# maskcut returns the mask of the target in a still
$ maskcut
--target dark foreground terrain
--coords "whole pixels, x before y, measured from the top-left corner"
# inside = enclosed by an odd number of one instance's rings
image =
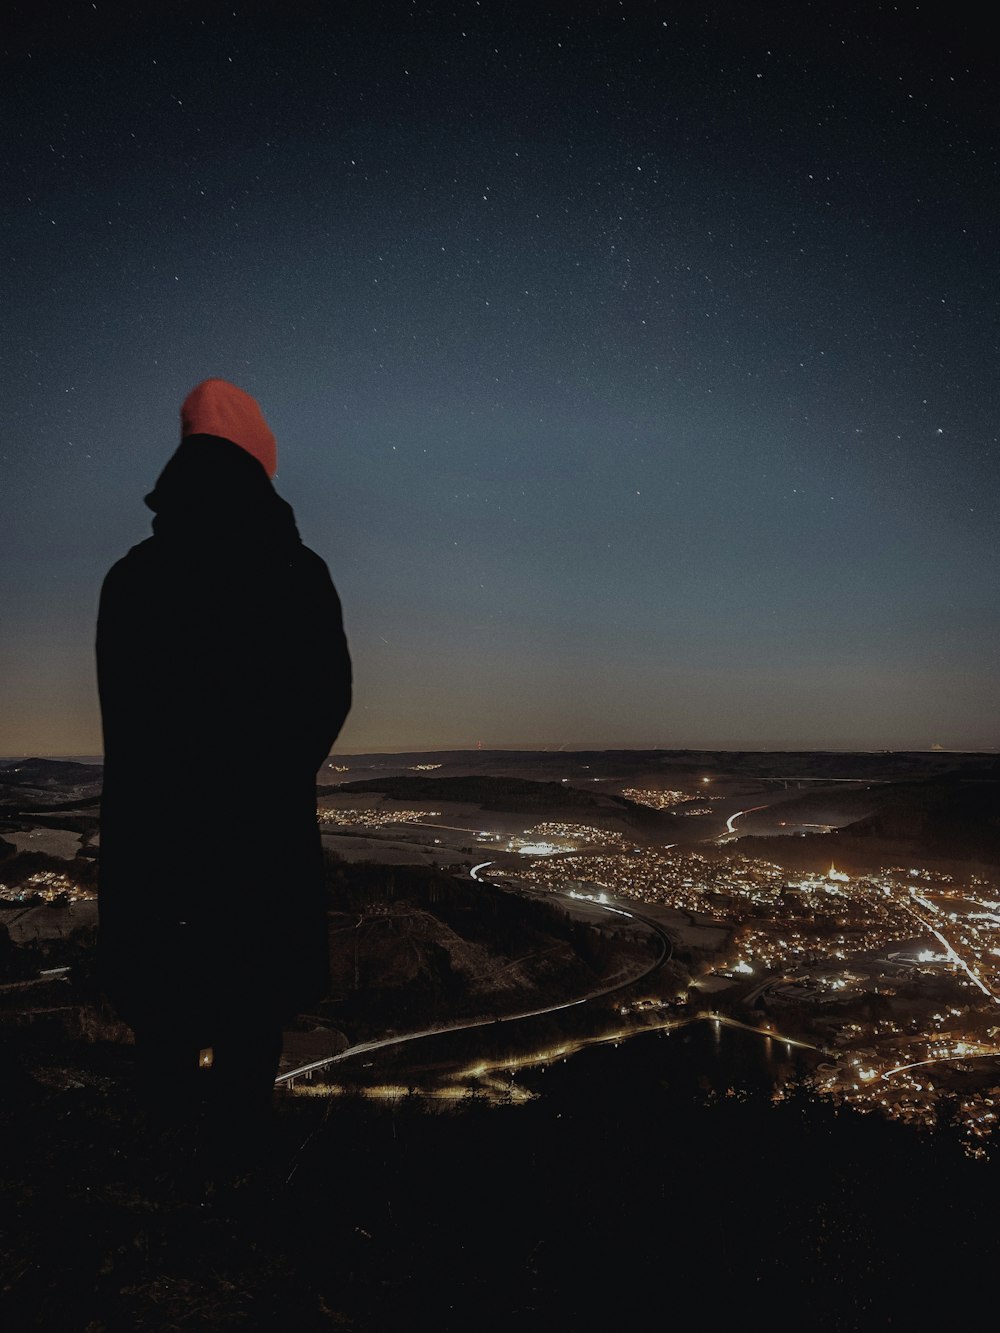
[[[763,1093],[714,1094],[692,1070],[650,1056],[625,1062],[617,1079],[596,1077],[586,1060],[571,1059],[550,1074],[543,1096],[528,1105],[490,1108],[473,1097],[444,1113],[409,1097],[395,1103],[276,1095],[273,1126],[259,1152],[229,1169],[199,1161],[189,1135],[147,1132],[130,1090],[131,1047],[23,1029],[8,1031],[3,1057],[7,1086],[2,1115],[3,1260],[0,1317],[5,1328],[67,1331],[230,1329],[458,1330],[607,1328],[648,1319],[745,1326],[752,1317],[818,1329],[929,1328],[961,1316],[992,1290],[999,1248],[996,1165],[968,1160],[947,1136],[920,1137],[906,1128],[793,1098],[775,1106]]]
[[[361,1333],[640,1329],[672,1324],[825,1330],[930,1329],[964,1323],[978,1306],[992,1312],[1000,1244],[998,1159],[971,1160],[948,1129],[931,1134],[798,1095],[774,1104],[765,1085],[730,1063],[721,1079],[694,1035],[642,1036],[518,1076],[535,1100],[496,1106],[477,1091],[454,1103],[275,1093],[273,1122],[260,1143],[236,1150],[228,1163],[216,1147],[170,1122],[151,1129],[134,1093],[134,1048],[96,1008],[90,976],[93,926],[20,945],[0,934],[0,1328],[58,1333],[164,1333],[191,1329],[348,1330]],[[352,868],[330,859],[332,989],[319,1034],[337,1049],[395,1027],[412,1031],[450,1014],[523,1011],[544,996],[566,999],[596,989],[633,959],[602,933],[424,868]],[[72,771],[72,794],[38,766],[15,774],[49,810],[51,826],[90,832],[93,773]],[[889,801],[867,839],[944,839],[953,806],[936,801],[907,803],[931,813],[912,828]],[[67,865],[43,853],[7,850],[6,879]],[[407,1076],[388,1059],[370,1076],[406,1088]],[[94,868],[83,844],[72,875],[85,885]],[[545,756],[534,776],[549,782],[565,756]],[[993,814],[984,799],[977,828],[991,830]],[[879,781],[923,779],[908,771],[879,774]],[[73,812],[51,813],[57,797],[75,805]]]

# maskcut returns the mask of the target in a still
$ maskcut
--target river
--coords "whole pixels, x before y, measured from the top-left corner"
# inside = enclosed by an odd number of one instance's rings
[[[668,1020],[662,1028],[567,1034],[550,1021],[529,1020],[521,1024],[469,1029],[356,1056],[331,1068],[321,1077],[324,1084],[371,1089],[375,1095],[398,1095],[407,1091],[450,1100],[476,1094],[495,1101],[524,1101],[563,1096],[581,1087],[659,1087],[694,1096],[767,1092],[799,1078],[824,1057],[819,1052],[794,1046],[781,1039],[713,1020]]]

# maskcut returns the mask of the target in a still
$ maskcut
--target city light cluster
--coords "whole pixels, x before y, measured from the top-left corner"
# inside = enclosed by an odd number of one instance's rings
[[[695,799],[690,794],[677,790],[666,790],[635,788],[624,788],[621,793],[626,798],[636,803],[656,809],[667,809]]]
[[[480,831],[476,836],[476,841],[500,844],[504,850],[526,856],[549,857],[578,851],[581,846],[624,849],[633,846],[621,833],[589,826],[559,821],[544,821],[518,835],[506,835],[488,831]]]
[[[441,811],[409,810],[388,811],[379,809],[363,810],[320,809],[317,814],[321,823],[350,827],[382,828],[394,825],[419,824],[440,816]]]
[[[17,885],[0,884],[0,901],[9,902],[22,902],[39,899],[45,902],[60,901],[75,901],[95,897],[93,890],[86,888],[65,873],[43,869],[32,874]]]

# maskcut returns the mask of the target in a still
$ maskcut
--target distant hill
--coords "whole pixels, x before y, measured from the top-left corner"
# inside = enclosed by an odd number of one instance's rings
[[[99,764],[89,764],[66,760],[29,758],[7,763],[0,770],[0,809],[28,811],[75,807],[84,804],[93,804],[99,799],[103,776],[103,767]]]
[[[402,774],[422,764],[439,764],[440,776],[483,775],[577,782],[602,781],[631,781],[640,776],[682,786],[705,774],[750,779],[897,781],[947,775],[1000,777],[1000,755],[994,752],[904,751],[737,751],[680,749],[536,750],[489,750],[485,749],[349,755],[336,753],[330,760],[331,767],[346,766],[353,777],[362,772]]]
[[[954,775],[917,782],[889,784],[863,793],[865,800],[878,806],[873,812],[830,833],[791,837],[741,837],[737,843],[740,853],[804,864],[829,857],[845,868],[871,868],[896,863],[940,861],[1000,866],[1000,779],[966,779]]]
[[[445,802],[474,804],[491,811],[521,813],[547,819],[557,818],[655,835],[672,827],[672,816],[638,804],[620,795],[585,790],[565,782],[551,782],[517,778],[474,775],[435,778],[404,775],[389,775],[323,788],[324,792],[338,791],[345,793],[378,792],[394,800],[419,802],[424,805]]]
[[[0,785],[28,787],[43,790],[56,788],[62,793],[67,787],[101,782],[103,767],[98,764],[87,764],[74,761],[39,758],[29,758],[0,765]]]
[[[425,867],[346,863],[326,852],[326,870],[331,917],[330,950],[332,990],[318,1012],[353,1042],[403,1026],[412,1029],[476,1015],[498,1015],[573,1000],[603,985],[609,976],[637,974],[650,964],[650,941],[628,941],[619,931],[585,924],[570,916],[558,899],[528,899],[489,882],[477,883]],[[680,965],[668,960],[663,969],[682,989],[686,975]]]

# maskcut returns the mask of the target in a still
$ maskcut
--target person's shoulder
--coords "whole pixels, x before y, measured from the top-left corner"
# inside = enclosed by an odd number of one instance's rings
[[[311,548],[302,543],[298,547],[299,557],[304,567],[317,572],[329,572],[326,561],[316,552]]]
[[[127,581],[130,577],[150,567],[156,560],[156,542],[150,537],[132,547],[110,567],[105,576],[104,581],[105,586],[120,584]]]
[[[318,553],[303,544],[298,544],[293,562],[294,580],[301,594],[325,602],[332,599],[339,604],[339,597],[327,563]]]
[[[320,581],[330,579],[330,572],[327,563],[319,554],[303,543],[299,543],[295,549],[295,563],[299,571],[308,578]]]

